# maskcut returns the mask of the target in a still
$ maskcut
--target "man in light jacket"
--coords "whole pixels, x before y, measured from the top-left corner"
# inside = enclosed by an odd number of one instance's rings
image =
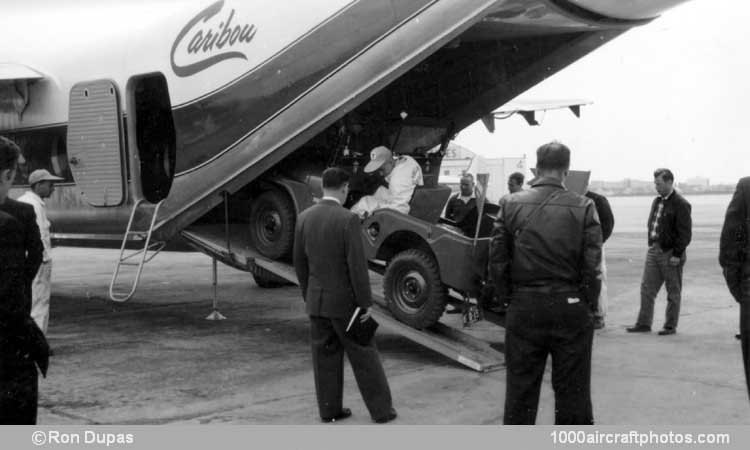
[[[44,249],[42,262],[32,284],[32,307],[31,316],[46,336],[48,325],[51,289],[51,275],[52,265],[51,250],[50,223],[47,217],[44,199],[49,198],[54,190],[54,182],[62,180],[62,178],[52,175],[46,169],[40,169],[32,172],[29,176],[28,181],[31,189],[16,200],[33,206]]]

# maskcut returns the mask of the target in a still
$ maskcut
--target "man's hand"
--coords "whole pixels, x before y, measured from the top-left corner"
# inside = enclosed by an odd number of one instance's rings
[[[369,309],[364,309],[362,313],[360,315],[360,322],[364,322],[368,320],[371,316]]]
[[[668,262],[670,266],[679,266],[681,261],[681,257],[671,256]]]

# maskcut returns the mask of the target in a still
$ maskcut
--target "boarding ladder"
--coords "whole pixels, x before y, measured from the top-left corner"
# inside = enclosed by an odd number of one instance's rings
[[[145,200],[141,199],[136,201],[132,209],[120,251],[119,258],[110,283],[109,292],[110,299],[117,302],[123,302],[129,300],[134,294],[136,290],[145,264],[153,259],[165,246],[167,242],[159,241],[151,242],[152,235],[158,214],[159,209],[162,204],[163,200],[156,203],[153,209],[148,230],[134,231],[132,229],[137,210]],[[133,266],[137,267],[135,277],[131,285],[129,291],[117,291],[117,282],[120,275],[122,266]],[[126,256],[125,251],[127,243],[131,238],[142,241],[144,245],[141,249],[136,250]],[[131,260],[139,255],[140,255],[140,260]]]

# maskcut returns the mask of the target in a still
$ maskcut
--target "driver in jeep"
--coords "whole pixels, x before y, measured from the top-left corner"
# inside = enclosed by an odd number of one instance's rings
[[[380,172],[388,184],[387,188],[380,186],[373,195],[363,196],[350,210],[363,218],[380,208],[390,208],[406,214],[410,211],[409,203],[413,195],[415,187],[424,185],[422,171],[419,165],[412,157],[404,155],[394,159],[391,151],[382,145],[373,149],[370,154],[370,160],[364,169],[364,173]]]

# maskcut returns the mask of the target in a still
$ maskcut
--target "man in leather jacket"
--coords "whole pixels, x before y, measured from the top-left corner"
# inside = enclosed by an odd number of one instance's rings
[[[537,176],[530,189],[504,197],[501,201],[490,248],[490,272],[501,300],[511,299],[506,318],[506,353],[507,375],[504,424],[535,424],[540,389],[547,357],[550,353],[553,360],[552,383],[555,394],[555,424],[594,424],[590,392],[591,354],[593,334],[593,313],[599,293],[599,267],[601,256],[602,232],[594,204],[590,199],[565,189],[563,184],[569,168],[570,151],[564,144],[553,142],[542,146],[537,151]]]
[[[750,233],[750,177],[746,177],[739,180],[734,194],[727,209],[720,240],[719,260],[729,291],[740,306],[740,336],[747,388],[750,396]]]

